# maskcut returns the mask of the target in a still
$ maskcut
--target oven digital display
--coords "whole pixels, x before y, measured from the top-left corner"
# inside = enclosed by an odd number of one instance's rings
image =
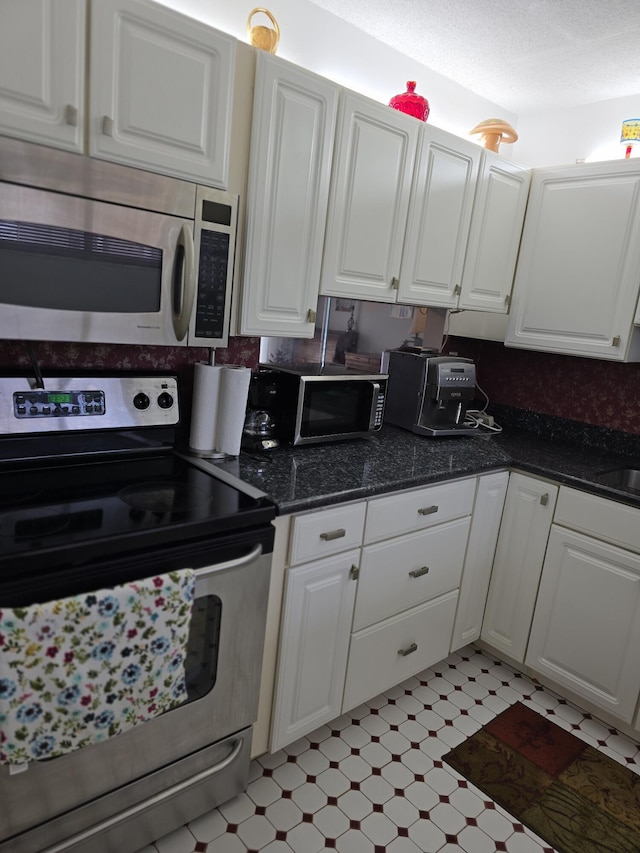
[[[67,403],[71,403],[73,399],[71,394],[65,393],[49,393],[47,398],[49,403],[54,404]]]

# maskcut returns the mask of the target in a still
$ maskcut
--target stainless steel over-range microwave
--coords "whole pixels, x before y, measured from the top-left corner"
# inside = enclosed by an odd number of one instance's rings
[[[163,345],[227,346],[236,236],[238,196],[215,189],[96,159],[5,138],[0,140],[0,338]]]

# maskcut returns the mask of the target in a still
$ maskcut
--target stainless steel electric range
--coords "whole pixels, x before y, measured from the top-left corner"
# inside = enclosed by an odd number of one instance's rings
[[[98,853],[134,851],[244,790],[248,778],[252,725],[256,718],[272,549],[274,506],[267,498],[219,479],[208,469],[176,452],[176,432],[180,419],[178,383],[171,375],[124,375],[44,376],[40,382],[26,376],[0,377],[0,634],[7,638],[13,609],[82,594],[184,568],[195,569],[196,584],[185,669],[187,697],[180,705],[119,735],[54,758],[29,761],[24,772],[0,765],[0,853]]]

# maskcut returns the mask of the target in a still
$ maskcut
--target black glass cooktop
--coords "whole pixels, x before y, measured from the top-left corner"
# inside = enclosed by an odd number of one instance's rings
[[[274,505],[265,499],[251,497],[170,452],[155,455],[57,465],[53,463],[14,467],[0,471],[0,570],[18,569],[24,560],[42,557],[53,562],[63,560],[77,562],[106,555],[119,555],[179,542],[190,542],[268,523],[275,513]]]

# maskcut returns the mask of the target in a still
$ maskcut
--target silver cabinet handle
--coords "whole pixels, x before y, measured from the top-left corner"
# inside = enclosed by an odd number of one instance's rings
[[[109,136],[113,136],[114,124],[113,119],[110,117],[105,115],[102,119],[102,125],[101,129],[103,134]]]
[[[358,566],[354,564],[353,564],[350,569],[349,575],[350,579],[355,580],[359,579],[360,570]]]
[[[76,127],[78,124],[78,109],[72,105],[69,104],[65,106],[64,115],[64,120],[66,125]]]
[[[433,514],[437,512],[440,506],[437,505],[432,505],[432,506],[420,508],[418,510],[418,514],[423,515],[423,516]]]
[[[540,497],[540,504],[545,507],[548,503],[549,499],[549,495],[550,494],[546,493]]]
[[[417,651],[418,645],[414,642],[409,646],[405,649],[398,650],[398,655],[403,656],[403,657],[413,653]]]
[[[410,577],[415,578],[428,574],[429,570],[429,566],[424,566],[419,569],[412,570],[408,573]]]
[[[346,535],[346,530],[341,528],[333,531],[325,532],[320,534],[320,538],[325,541],[329,541],[341,538]]]

